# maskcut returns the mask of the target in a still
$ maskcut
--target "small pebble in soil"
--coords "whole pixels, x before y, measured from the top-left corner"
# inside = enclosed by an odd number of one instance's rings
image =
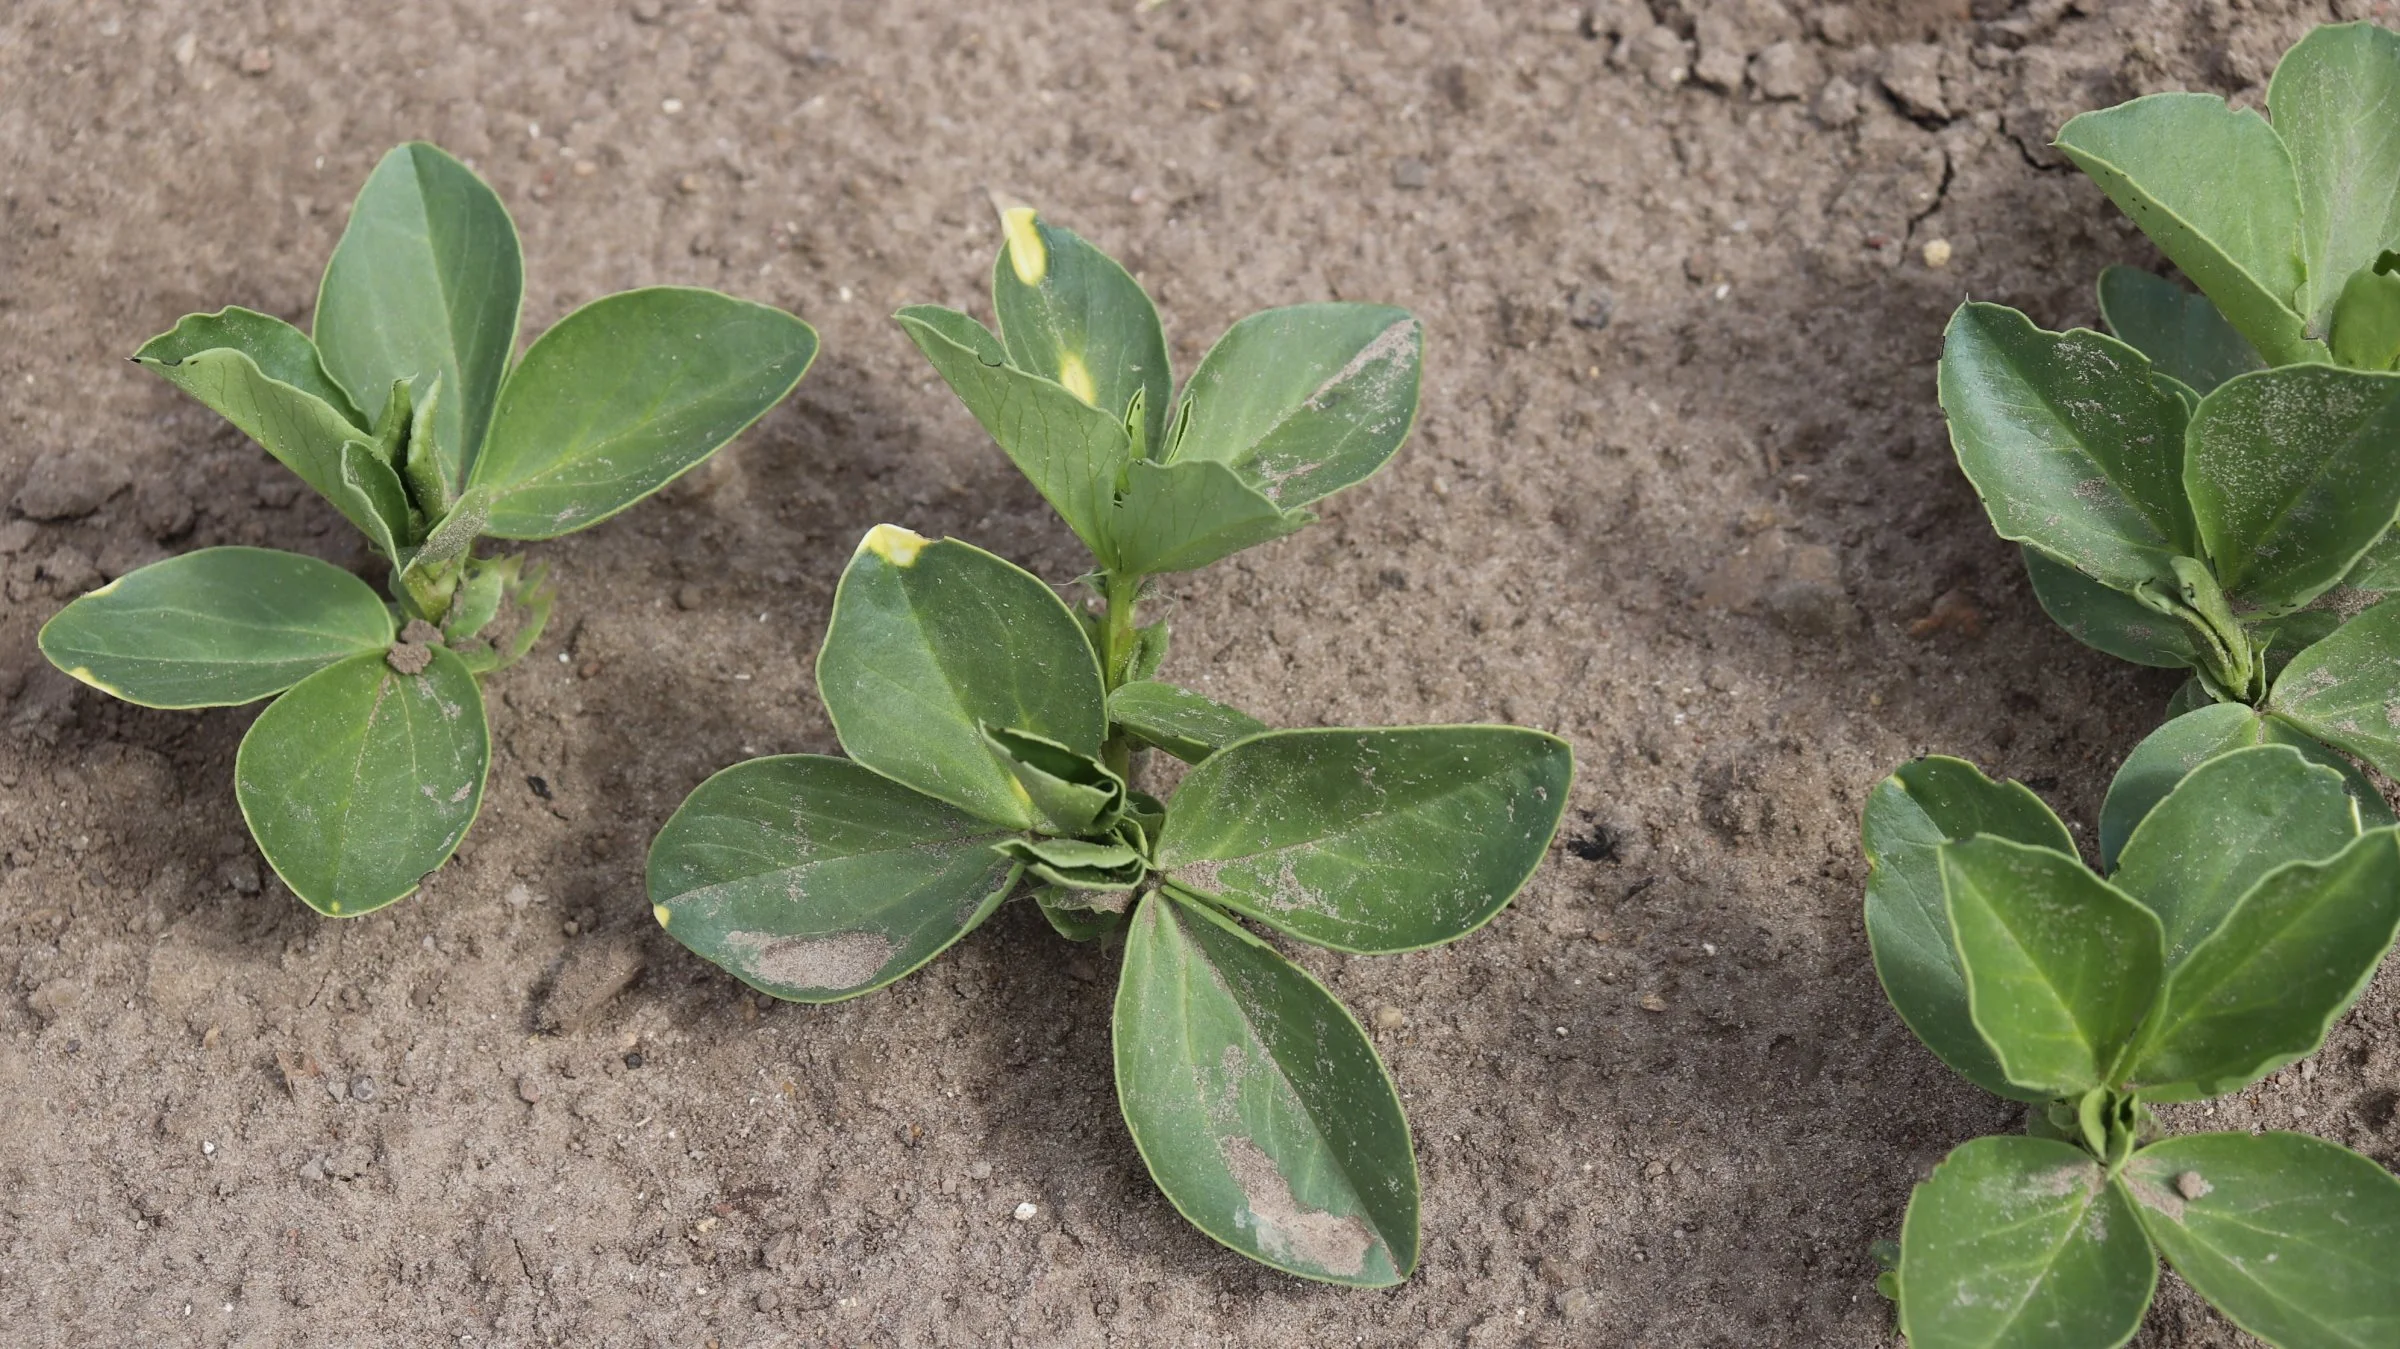
[[[1921,254],[1925,265],[1932,269],[1940,269],[1948,267],[1953,255],[1953,248],[1950,242],[1945,239],[1936,238],[1929,240],[1922,245]]]
[[[1572,1288],[1558,1294],[1555,1304],[1561,1316],[1570,1321],[1582,1320],[1597,1310],[1600,1298],[1588,1288]]]
[[[350,1094],[353,1099],[362,1103],[372,1102],[377,1096],[377,1085],[371,1077],[362,1075],[354,1079],[350,1085]]]
[[[239,59],[238,69],[244,76],[259,77],[272,72],[275,58],[271,49],[264,47],[258,47],[244,51]]]
[[[753,1301],[757,1310],[761,1312],[772,1312],[778,1309],[780,1302],[779,1296],[774,1289],[767,1289],[758,1293]]]
[[[1387,1004],[1375,1008],[1372,1014],[1373,1025],[1378,1030],[1390,1031],[1400,1029],[1406,1025],[1407,1017],[1401,1009]]]
[[[1021,1223],[1030,1221],[1040,1211],[1035,1203],[1028,1201],[1019,1203],[1012,1212],[1015,1220]]]
[[[623,1057],[624,1064],[629,1069],[637,1069],[643,1066],[644,1057],[639,1050],[626,1053]]]
[[[683,111],[684,105],[682,100],[675,98],[668,98],[661,101],[661,112],[668,115],[674,115]]]
[[[993,1172],[993,1166],[987,1161],[980,1160],[971,1164],[967,1171],[971,1179],[980,1181],[989,1179]]]
[[[541,1100],[542,1094],[540,1083],[530,1074],[519,1076],[516,1086],[517,1096],[526,1104],[536,1104]]]

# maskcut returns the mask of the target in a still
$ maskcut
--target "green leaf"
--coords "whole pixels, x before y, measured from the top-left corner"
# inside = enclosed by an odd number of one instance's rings
[[[1897,1273],[1900,1326],[1911,1349],[2112,1349],[2133,1337],[2156,1288],[2157,1260],[2127,1202],[2089,1155],[2061,1141],[2018,1136],[1977,1138],[1957,1148],[1913,1191],[1904,1222]]]
[[[1034,891],[1037,906],[1055,931],[1067,940],[1080,943],[1106,941],[1119,935],[1126,928],[1132,896],[1130,890],[1116,892],[1115,901],[1120,907],[1113,908],[1093,907],[1090,901],[1100,897],[1093,892],[1044,886]]]
[[[2400,128],[2392,111],[2400,105],[2400,36],[2368,23],[2318,26],[2284,54],[2268,86],[2267,101],[2278,137],[2288,149],[2296,183],[2300,250],[2308,282],[2300,307],[2315,333],[2325,332],[2343,283],[2400,240]]]
[[[366,504],[368,514],[360,526],[378,552],[396,563],[404,563],[416,524],[405,489],[393,467],[381,457],[374,445],[354,439],[341,446],[339,465],[343,489],[353,499]]]
[[[2198,668],[2201,659],[2194,632],[2183,623],[2121,591],[2102,584],[2026,545],[2020,548],[2034,593],[2046,613],[2078,640],[2101,651],[2148,667]]]
[[[2227,322],[2211,300],[2162,277],[2121,264],[2105,267],[2098,282],[2098,303],[2105,321],[2114,334],[2152,360],[2154,368],[2204,396],[2228,378],[2265,367],[2255,349]]]
[[[2394,255],[2386,252],[2377,262],[2353,274],[2341,292],[2332,312],[2330,340],[2334,359],[2343,366],[2372,371],[2389,371],[2400,356],[2400,276],[2385,270]]]
[[[1272,731],[1234,743],[1191,770],[1178,787],[1156,851],[1157,867],[1175,884],[1306,941],[1353,952],[1389,953],[1437,945],[1476,929],[1506,905],[1542,861],[1565,807],[1573,759],[1566,742],[1537,731],[1507,725]]]
[[[1400,1102],[1363,1028],[1319,983],[1260,941],[1201,906],[1153,891],[1134,912],[1112,1021],[1119,1104],[1151,1175],[1176,1208],[1207,1235],[1250,1258],[1300,1276],[1368,1288],[1393,1285],[1408,1276],[1418,1255],[1418,1186],[1413,1151]]]
[[[1239,479],[1233,470],[1220,463],[1190,460],[1162,466],[1144,461],[1130,465],[1125,493],[1108,516],[1107,530],[1115,569],[1134,576],[1195,570],[1249,547],[1284,537],[1314,522],[1317,517],[1304,509],[1282,509]]]
[[[2254,111],[2232,111],[2219,96],[2192,93],[2160,93],[2071,119],[2060,131],[2055,144],[2086,173],[2203,292],[2271,365],[2324,358],[2323,347],[2308,338],[2296,304],[2303,283],[2300,196],[2291,156],[2274,128]]]
[[[2400,774],[2400,599],[2383,601],[2355,617],[2327,637],[2297,654],[2276,679],[2265,707],[2311,736],[2360,757],[2388,776]]]
[[[2098,819],[2102,868],[2113,873],[2128,839],[2149,812],[2198,766],[2232,751],[2259,745],[2290,745],[2311,762],[2338,771],[2365,827],[2391,823],[2392,815],[2379,790],[2340,755],[2277,716],[2263,716],[2239,703],[2209,703],[2176,715],[2141,741],[2122,763],[2109,788]]]
[[[439,440],[438,412],[441,401],[441,383],[438,374],[427,386],[422,396],[414,400],[403,450],[395,462],[411,502],[427,521],[439,520],[450,514],[458,498],[446,477],[446,467]],[[405,382],[395,382],[393,399],[398,399]]]
[[[1421,375],[1422,326],[1407,310],[1381,305],[1320,303],[1267,310],[1240,320],[1211,348],[1186,385],[1178,438],[1169,455],[1174,462],[1211,461],[1226,464],[1279,508],[1302,507],[1367,478],[1392,458],[1414,425]]]
[[[2352,570],[2343,580],[2342,585],[2368,592],[2388,592],[2400,590],[2400,531],[2387,531],[2353,566]]]
[[[2163,1008],[2134,1067],[2133,1080],[2151,1084],[2191,1084],[2190,1092],[2144,1091],[2150,1099],[2196,1099],[2231,1092],[2317,1050],[2330,1026],[2364,991],[2400,927],[2400,837],[2388,827],[2360,836],[2327,860],[2294,863],[2271,872],[2239,898],[2180,961],[2171,964]],[[2194,773],[2196,783],[2214,764]]]
[[[573,311],[534,342],[501,391],[487,443],[469,480],[491,494],[488,534],[511,539],[544,539],[581,529],[623,510],[708,458],[790,393],[816,356],[818,341],[809,325],[781,310],[698,288],[656,287],[612,294]]]
[[[268,376],[247,352],[224,346],[179,355],[181,327],[145,345],[133,358],[225,417],[329,501],[358,528],[377,540],[392,530],[376,501],[363,493],[344,475],[344,445],[366,441],[371,434],[320,397]]]
[[[2299,365],[2258,372],[2230,380],[2205,399],[2190,426],[2183,477],[2193,514],[2220,583],[2229,594],[2265,609],[2296,608],[2335,585],[2388,529],[2400,507],[2400,374],[2353,371],[2318,365]]]
[[[2261,877],[2288,863],[2331,858],[2357,838],[2360,820],[2339,772],[2308,760],[2289,744],[2258,744],[2217,755],[2195,766],[2132,830],[2110,881],[2159,916],[2165,939],[2165,968],[2171,975],[2191,951],[2213,933]]]
[[[455,851],[478,812],[491,752],[484,706],[472,675],[453,652],[435,646],[421,675],[400,675],[381,652],[353,655],[301,681],[254,720],[236,755],[237,800],[263,855],[292,892],[320,913],[348,918],[368,913],[408,894]]]
[[[2400,1342],[2400,1280],[2393,1277],[2393,1252],[2400,1249],[2400,1182],[2374,1162],[2331,1143],[2295,1133],[2205,1133],[2168,1139],[2136,1153],[2119,1179],[2145,1232],[2193,1289],[2243,1329],[2282,1349],[2375,1349]]]
[[[2013,1086],[1971,1018],[1964,972],[1945,903],[1938,850],[1946,842],[1987,834],[2071,854],[2076,844],[2063,823],[2030,791],[2015,781],[1994,783],[1966,761],[1933,755],[1904,765],[1870,792],[1863,814],[1863,846],[1869,865],[1865,904],[1865,925],[1879,979],[1899,1016],[1943,1062],[1992,1093],[2020,1100],[2047,1100],[2047,1094]]]
[[[1947,907],[1962,962],[1973,1021],[1993,1050],[2009,1082],[2059,1097],[2109,1084],[2136,1031],[2158,1001],[2161,976],[2160,924],[2148,910],[2093,875],[2070,855],[1989,836],[1942,844],[1939,850]]]
[[[1004,855],[1026,863],[1029,873],[1048,886],[1075,892],[1099,891],[1127,898],[1148,872],[1140,853],[1126,844],[1073,839],[1011,837],[994,846]],[[1123,899],[1112,906],[1122,909]]]
[[[145,364],[175,365],[207,350],[228,349],[244,353],[263,376],[326,403],[342,420],[362,433],[371,426],[350,397],[326,372],[315,344],[300,330],[281,319],[231,305],[215,313],[187,315],[169,332],[147,342],[134,359]]]
[[[141,568],[75,600],[46,622],[37,638],[45,658],[72,677],[126,701],[158,709],[238,705],[277,693],[347,656],[384,650],[394,639],[393,619],[371,586],[346,571],[308,556],[249,547],[219,547],[195,551]]]
[[[1194,765],[1226,746],[1269,729],[1266,724],[1242,712],[1175,685],[1150,680],[1125,683],[1109,695],[1107,707],[1112,722],[1142,742]]]
[[[1162,619],[1136,628],[1134,649],[1129,659],[1127,677],[1133,681],[1153,681],[1170,648],[1171,631],[1168,620]]]
[[[1007,766],[1037,812],[1036,827],[1046,833],[1076,835],[1104,830],[1124,803],[1126,788],[1122,779],[1095,758],[1036,735],[987,725],[982,728],[988,747]]]
[[[1143,457],[1158,458],[1173,387],[1169,356],[1156,310],[1145,291],[1118,263],[1071,231],[1040,221],[1029,208],[1013,208],[1006,215],[1007,240],[993,264],[993,303],[1011,365],[1061,385],[1086,404],[1122,418],[1138,396],[1146,412],[1134,445]]]
[[[482,444],[517,335],[523,284],[521,251],[514,224],[495,195],[472,171],[432,145],[416,141],[386,153],[362,189],[321,282],[313,331],[326,368],[372,417],[393,381],[407,377],[422,385],[438,375],[445,392],[435,422],[446,482],[460,484]]]
[[[719,772],[692,792],[650,846],[647,885],[655,917],[677,941],[756,988],[780,999],[811,1003],[832,1002],[882,987],[924,965],[983,921],[1013,889],[1020,868],[991,849],[1006,833],[841,758],[788,755],[749,760]]]
[[[2031,544],[2107,586],[2129,592],[2145,582],[2171,586],[2170,557],[2195,551],[2181,482],[2185,412],[2180,399],[2151,383],[2147,358],[2121,342],[2087,330],[2048,334],[2014,309],[1972,302],[1961,307],[1949,325],[1939,369],[1940,394],[1957,456],[2002,538]]]
[[[816,667],[821,697],[846,751],[869,768],[977,816],[1016,829],[1033,828],[1038,815],[1005,754],[985,738],[985,725],[1026,732],[1095,759],[1107,734],[1099,663],[1079,619],[1045,583],[1004,560],[957,540],[929,541],[897,526],[879,525],[865,536],[839,583],[830,625]]]
[[[1058,382],[1010,366],[1000,341],[969,316],[934,306],[914,306],[898,311],[896,320],[998,444],[1106,568],[1117,566],[1109,526],[1119,485],[1133,449],[1118,415],[1085,403]]]

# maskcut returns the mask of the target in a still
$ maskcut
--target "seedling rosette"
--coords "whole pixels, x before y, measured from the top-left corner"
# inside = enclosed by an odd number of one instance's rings
[[[1013,210],[993,283],[1002,336],[950,310],[902,310],[909,333],[1097,557],[1100,614],[1078,613],[1042,580],[974,546],[882,525],[867,534],[842,577],[816,670],[822,700],[848,758],[785,755],[732,766],[698,787],[652,845],[648,881],[656,919],[685,945],[768,995],[808,1003],[853,997],[901,978],[971,931],[1022,887],[1061,936],[1124,944],[1112,1029],[1120,1108],[1157,1184],[1194,1226],[1247,1257],[1307,1278],[1370,1287],[1404,1280],[1419,1257],[1418,1183],[1401,1103],[1365,1030],[1323,986],[1252,928],[1348,953],[1413,951],[1463,937],[1503,909],[1547,854],[1572,778],[1569,747],[1545,733],[1500,725],[1274,731],[1246,714],[1155,678],[1167,648],[1166,624],[1140,625],[1133,611],[1149,575],[1194,568],[1308,524],[1305,505],[1376,470],[1399,447],[1416,407],[1418,328],[1403,311],[1344,304],[1269,311],[1236,324],[1176,398],[1151,302],[1119,266],[1071,234]],[[1154,748],[1193,765],[1167,801],[1140,790],[1140,754]]]
[[[2030,1106],[2027,1136],[1979,1138],[1958,1148],[1914,1191],[1885,1288],[1913,1349],[2110,1349],[2132,1338],[2152,1297],[2160,1255],[2235,1324],[2280,1349],[2400,1344],[2400,1179],[2333,1143],[2294,1133],[2163,1135],[2150,1106],[2232,1094],[2317,1051],[2330,1027],[2361,994],[2400,930],[2400,826],[2365,828],[2341,774],[2286,744],[2249,744],[2179,772],[2164,766],[2111,787],[2110,804],[2129,829],[2105,879],[2085,867],[2064,824],[2019,783],[1991,781],[1963,761],[1935,757],[1912,762],[1876,788],[1865,807],[1866,924],[1882,984],[1904,1021],[1946,1064],[1990,1091]]]
[[[188,316],[133,359],[222,414],[334,505],[391,565],[389,600],[361,579],[316,558],[252,547],[206,548],[137,570],[69,604],[42,628],[40,648],[59,669],[115,697],[153,708],[203,708],[275,699],[247,730],[236,759],[236,797],[263,855],[294,893],[324,915],[361,916],[406,895],[453,853],[478,813],[491,749],[479,678],[524,657],[540,634],[554,595],[543,565],[474,554],[477,539],[544,540],[600,523],[700,463],[787,395],[816,354],[815,333],[791,314],[705,290],[655,287],[606,296],[568,314],[515,359],[523,271],[515,225],[486,183],[435,147],[417,142],[391,150],[368,179],[322,279],[312,334],[245,308]]]

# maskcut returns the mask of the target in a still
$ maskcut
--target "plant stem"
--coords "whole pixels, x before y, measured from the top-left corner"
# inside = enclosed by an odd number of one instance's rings
[[[1138,640],[1138,606],[1143,577],[1110,571],[1104,575],[1104,610],[1100,653],[1106,689],[1111,693],[1126,682]],[[1121,734],[1111,736],[1103,746],[1103,763],[1122,777],[1129,776],[1133,744]]]

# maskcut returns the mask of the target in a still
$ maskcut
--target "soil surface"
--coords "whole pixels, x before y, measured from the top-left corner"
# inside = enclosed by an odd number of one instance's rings
[[[2097,269],[2157,256],[2045,143],[2066,115],[2159,88],[2207,88],[2256,105],[2276,55],[2313,22],[2389,12],[2359,3],[1610,3],[784,0],[562,3],[12,0],[0,21],[0,981],[0,1320],[16,1345],[1732,1346],[1896,1343],[1868,1253],[1945,1150],[2021,1117],[1942,1070],[1879,995],[1860,924],[1859,804],[1899,761],[1938,748],[2032,783],[2087,831],[2115,763],[2155,721],[2176,679],[2087,651],[2048,623],[1950,458],[1931,380],[1943,321],[1966,295],[2012,302],[2049,327],[2094,323]],[[1262,306],[1341,297],[1410,305],[1429,330],[1421,428],[1395,464],[1302,535],[1168,585],[1176,677],[1282,725],[1515,720],[1570,737],[1582,770],[1558,848],[1510,912],[1454,947],[1391,959],[1298,954],[1364,1017],[1408,1098],[1424,1175],[1424,1262],[1396,1291],[1351,1293],[1275,1275],[1213,1246],[1156,1195],[1115,1111],[1107,1031],[1115,955],[1060,943],[1024,904],[893,990],[827,1009],[762,1004],[654,928],[642,892],[646,841],[700,779],[745,755],[836,748],[808,674],[840,565],[876,521],[969,538],[1066,584],[1084,558],[886,317],[914,300],[987,310],[997,190],[1114,250],[1155,292],[1184,370],[1231,320]],[[496,755],[484,814],[459,856],[410,900],[356,922],[317,919],[263,871],[229,789],[247,711],[144,712],[75,685],[39,661],[35,628],[71,596],[170,551],[260,542],[367,568],[363,544],[254,445],[122,357],[186,312],[240,302],[304,321],[352,193],[386,147],[419,135],[472,160],[514,209],[527,245],[529,335],[594,295],[640,283],[700,283],[794,308],[822,330],[825,352],[796,395],[702,473],[597,530],[537,549],[565,578],[559,618],[532,660],[491,680]],[[2303,1127],[2400,1166],[2400,981],[2386,973],[2313,1061],[2217,1106],[2207,1125]],[[2243,1343],[2169,1275],[2142,1345]]]

